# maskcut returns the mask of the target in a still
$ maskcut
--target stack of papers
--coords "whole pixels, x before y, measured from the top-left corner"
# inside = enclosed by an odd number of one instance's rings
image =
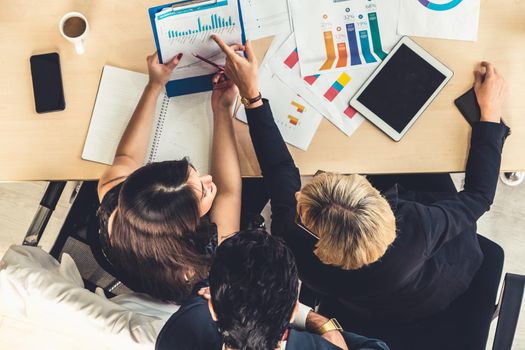
[[[400,38],[397,34],[397,18],[399,0],[359,0],[345,1],[323,0],[289,0],[288,6],[292,20],[294,32],[276,36],[262,64],[260,73],[261,91],[270,100],[276,121],[285,141],[305,151],[315,135],[321,116],[326,118],[348,136],[352,135],[364,121],[363,117],[348,105],[351,99],[381,61]],[[292,97],[310,112],[299,120],[303,124],[290,125],[289,113]],[[242,110],[237,118],[245,120]],[[308,123],[304,120],[308,114]]]
[[[171,58],[183,48],[204,53],[205,57],[220,64],[224,59],[217,47],[208,41],[210,32],[216,32],[230,42],[239,40],[243,23],[247,39],[253,40],[269,36],[276,35],[260,70],[260,88],[263,95],[270,100],[276,122],[286,142],[307,151],[323,117],[327,119],[348,136],[352,135],[364,121],[363,117],[349,106],[349,102],[362,85],[404,34],[454,39],[475,40],[477,36],[480,0],[237,0],[222,0],[212,5],[200,6],[191,10],[168,10],[158,13],[155,19],[161,43],[163,57]],[[213,67],[189,57],[184,59],[172,78],[179,79],[214,71]],[[237,117],[246,122],[245,112],[242,108]]]

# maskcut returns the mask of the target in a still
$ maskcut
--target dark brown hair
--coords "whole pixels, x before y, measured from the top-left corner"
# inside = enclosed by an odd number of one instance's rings
[[[213,228],[209,221],[200,217],[199,200],[194,189],[186,183],[190,173],[188,160],[180,160],[150,164],[135,171],[124,183],[121,189],[110,238],[111,258],[115,268],[126,277],[126,284],[136,291],[146,293],[160,300],[180,303],[189,296],[195,284],[207,278],[211,259],[204,249],[210,241],[213,234]]]

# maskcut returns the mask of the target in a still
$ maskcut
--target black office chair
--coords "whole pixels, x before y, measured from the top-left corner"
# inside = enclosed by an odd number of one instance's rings
[[[63,252],[68,253],[73,258],[82,277],[86,288],[94,292],[97,287],[102,288],[108,297],[128,292],[128,288],[115,278],[111,273],[111,269],[107,264],[104,258],[97,254],[97,250],[93,248],[94,234],[97,230],[98,224],[96,213],[99,205],[97,191],[97,181],[84,181],[79,188],[73,202],[50,253],[55,259],[59,260]],[[37,246],[39,241],[64,189],[66,182],[50,182],[46,191],[40,203],[40,207],[35,216],[29,228],[23,243],[25,245]]]
[[[481,248],[485,256],[483,263],[468,290],[450,305],[446,310],[429,318],[407,324],[393,323],[382,323],[358,319],[353,315],[344,312],[344,307],[331,300],[321,299],[318,307],[319,313],[332,317],[336,317],[345,329],[371,337],[379,338],[386,342],[392,350],[432,349],[447,350],[482,350],[486,348],[490,325],[494,318],[499,317],[493,350],[504,350],[511,349],[522,300],[525,281],[525,277],[507,273],[499,304],[495,306],[497,293],[502,271],[504,256],[503,249],[495,243],[482,236],[478,236]],[[301,294],[301,299],[311,303],[316,297],[309,291],[304,290]]]

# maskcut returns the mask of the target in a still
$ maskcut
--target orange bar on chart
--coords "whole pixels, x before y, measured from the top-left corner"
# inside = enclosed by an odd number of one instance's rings
[[[304,112],[305,108],[304,106],[294,101],[292,101],[291,104],[292,105],[295,107],[297,107],[297,112],[302,113]]]
[[[343,42],[337,44],[339,58],[337,63],[336,68],[340,68],[345,67],[347,66],[348,56],[346,45],[347,44]]]
[[[298,124],[299,120],[299,119],[291,115],[288,116],[290,124],[294,125],[295,127]]]
[[[326,31],[328,32],[324,32],[324,37],[326,49],[327,57],[327,59],[320,69],[321,70],[326,70],[331,69],[335,61],[336,57],[334,42],[333,35],[331,31]]]

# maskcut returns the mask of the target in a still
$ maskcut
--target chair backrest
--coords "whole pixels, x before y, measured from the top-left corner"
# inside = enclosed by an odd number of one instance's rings
[[[505,277],[505,280],[498,307],[499,312],[498,321],[493,346],[493,350],[511,350],[518,320],[524,293],[525,281],[525,276],[507,273]]]
[[[357,320],[355,316],[345,311],[344,307],[335,302],[322,299],[320,306],[321,313],[325,312],[332,317],[336,317],[345,328],[367,336],[380,339],[386,342],[392,350],[419,349],[431,350],[454,349],[485,349],[493,315],[496,309],[497,294],[501,277],[504,259],[503,249],[497,244],[478,234],[478,239],[481,249],[484,254],[484,261],[475,276],[469,288],[443,311],[426,319],[404,324],[396,322],[386,322],[380,323],[376,320]]]

